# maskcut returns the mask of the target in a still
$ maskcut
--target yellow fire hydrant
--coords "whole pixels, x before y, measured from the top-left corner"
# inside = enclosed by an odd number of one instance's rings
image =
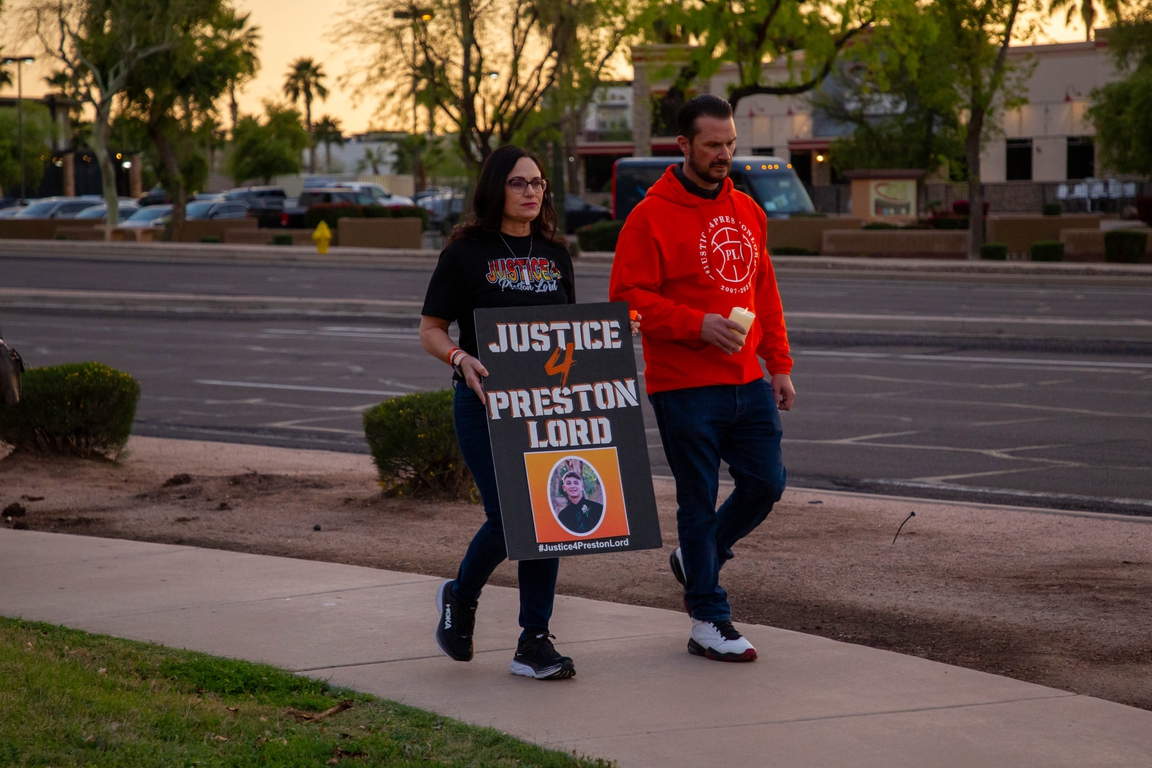
[[[328,252],[329,245],[332,239],[332,233],[326,222],[321,221],[312,234],[311,238],[316,245],[318,254],[323,255]]]

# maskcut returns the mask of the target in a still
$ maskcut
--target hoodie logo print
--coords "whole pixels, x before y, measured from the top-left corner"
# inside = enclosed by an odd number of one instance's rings
[[[756,237],[749,228],[736,220],[734,216],[725,215],[712,218],[701,233],[699,244],[700,259],[703,270],[723,291],[735,294],[748,292],[758,261],[758,249]]]

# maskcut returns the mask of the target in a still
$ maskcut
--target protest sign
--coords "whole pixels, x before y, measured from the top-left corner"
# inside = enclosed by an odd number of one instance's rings
[[[490,375],[484,381],[493,454],[509,559],[515,560],[657,548],[662,547],[640,400],[644,395],[637,377],[627,304],[605,303],[504,308],[475,310],[475,320],[480,359]]]

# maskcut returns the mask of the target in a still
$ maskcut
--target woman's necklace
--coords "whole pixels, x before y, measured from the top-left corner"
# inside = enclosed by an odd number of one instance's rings
[[[514,258],[519,258],[511,248],[510,246],[504,238],[502,233],[498,233],[501,239],[504,243],[506,247]],[[534,238],[529,234],[530,244],[528,254],[525,258],[530,258],[531,256],[534,243]]]

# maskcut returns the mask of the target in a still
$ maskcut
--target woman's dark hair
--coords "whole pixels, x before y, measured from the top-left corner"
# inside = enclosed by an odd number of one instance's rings
[[[697,119],[702,116],[723,120],[734,116],[730,102],[709,93],[694,97],[685,102],[678,112],[677,117],[677,123],[678,135],[686,137],[690,142],[699,131],[697,124]]]
[[[498,148],[491,153],[482,167],[472,200],[472,210],[467,219],[453,230],[450,243],[462,239],[477,239],[484,233],[492,234],[500,231],[503,220],[508,178],[518,161],[526,157],[532,160],[540,171],[541,177],[546,179],[543,163],[531,152],[513,145],[507,145]],[[558,219],[553,202],[552,189],[546,188],[541,198],[539,215],[531,222],[532,235],[554,243],[564,244],[563,236],[557,231]]]

